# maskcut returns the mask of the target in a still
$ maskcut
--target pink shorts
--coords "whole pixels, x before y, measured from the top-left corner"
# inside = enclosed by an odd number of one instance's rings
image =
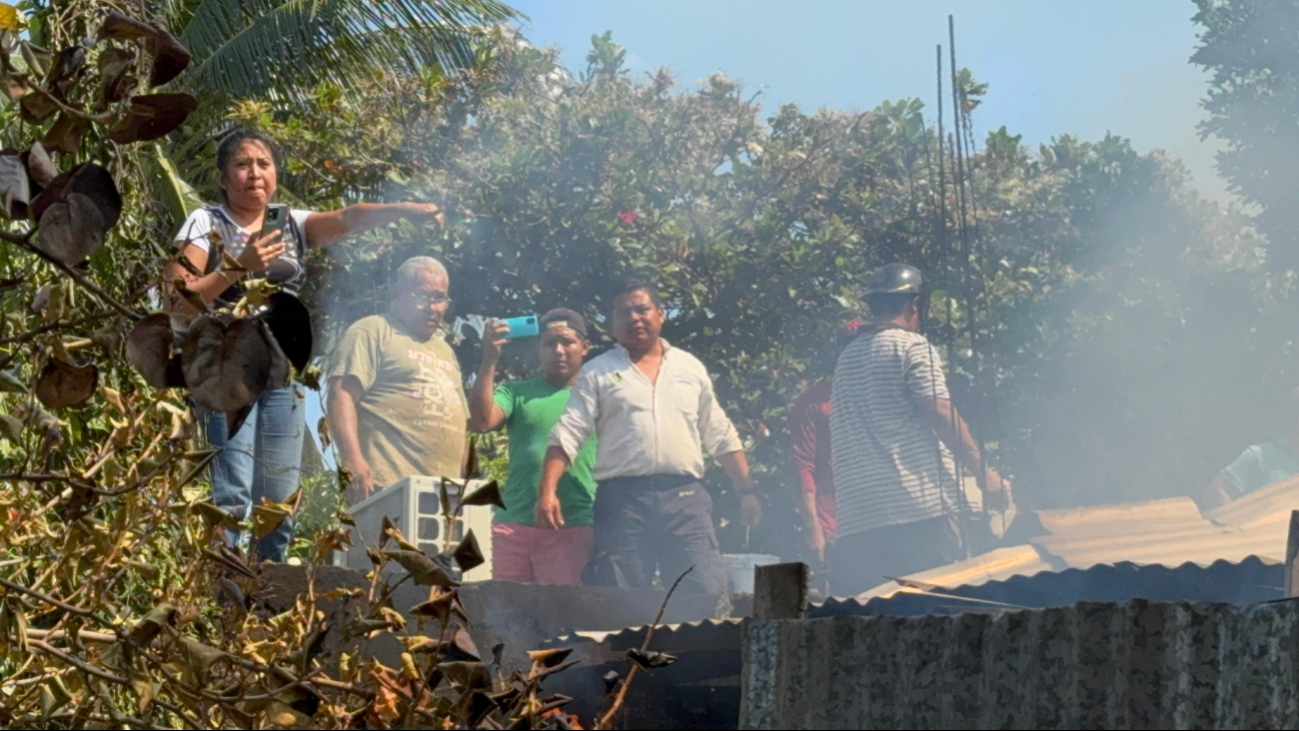
[[[492,559],[493,581],[558,585],[580,585],[582,571],[590,558],[593,548],[593,530],[591,526],[566,527],[557,530],[514,523],[494,523],[492,534]]]

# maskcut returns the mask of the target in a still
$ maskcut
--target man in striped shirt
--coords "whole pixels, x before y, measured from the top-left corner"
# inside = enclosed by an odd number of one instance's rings
[[[985,504],[1003,503],[1008,489],[996,471],[986,465],[963,419],[952,405],[939,355],[919,330],[922,277],[916,268],[894,263],[872,273],[867,281],[867,299],[873,319],[841,355],[834,374],[831,402],[831,446],[838,521],[836,542],[830,560],[834,592],[860,593],[886,581],[966,558],[959,522],[966,509],[955,469],[955,460],[973,474],[984,471]]]

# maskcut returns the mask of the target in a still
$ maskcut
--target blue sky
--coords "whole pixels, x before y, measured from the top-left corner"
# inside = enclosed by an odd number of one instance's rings
[[[956,15],[958,65],[970,67],[977,79],[991,84],[989,98],[974,116],[981,133],[1005,125],[1032,147],[1064,132],[1095,140],[1109,131],[1130,138],[1140,151],[1161,148],[1185,162],[1203,193],[1221,200],[1227,196],[1213,169],[1214,141],[1200,142],[1195,129],[1208,76],[1188,61],[1196,43],[1192,0],[1091,0],[1066,3],[1019,0],[905,0],[743,0],[514,0],[513,5],[531,18],[521,28],[533,44],[561,46],[569,68],[582,68],[591,35],[612,29],[614,40],[628,49],[628,66],[637,74],[667,66],[686,87],[718,70],[756,89],[763,86],[766,109],[791,101],[805,108],[871,109],[883,100],[919,95],[932,115],[935,94],[934,46],[947,43],[947,14]]]

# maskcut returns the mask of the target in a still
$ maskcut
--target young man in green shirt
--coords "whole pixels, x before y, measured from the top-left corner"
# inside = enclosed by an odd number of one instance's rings
[[[506,509],[496,512],[492,535],[493,579],[499,581],[578,586],[593,546],[593,507],[596,485],[592,475],[596,452],[595,438],[589,440],[559,482],[558,495],[566,526],[559,530],[534,527],[534,509],[550,432],[566,408],[571,384],[579,373],[589,346],[584,318],[573,311],[561,308],[546,313],[539,321],[541,329],[538,346],[542,375],[522,381],[495,385],[496,369],[508,327],[491,320],[484,329],[482,362],[470,398],[470,430],[481,433],[507,427],[509,439],[509,472],[503,493]]]

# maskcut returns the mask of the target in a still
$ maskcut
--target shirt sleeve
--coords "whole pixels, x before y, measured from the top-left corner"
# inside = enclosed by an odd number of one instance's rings
[[[941,359],[936,349],[927,340],[919,339],[907,349],[905,357],[905,382],[908,393],[915,403],[924,403],[936,400],[951,400]]]
[[[1262,466],[1258,446],[1250,446],[1234,461],[1221,471],[1222,477],[1236,487],[1242,495],[1249,493],[1263,486],[1267,479]]]
[[[789,426],[791,445],[791,459],[802,490],[807,493],[817,493],[817,487],[814,478],[818,448],[828,448],[830,445],[818,445],[816,423],[817,410],[811,400],[805,394],[796,401],[789,418]]]
[[[711,379],[706,372],[701,372],[699,376],[702,381],[700,392],[699,415],[699,431],[706,450],[714,457],[742,450],[743,445],[734,426],[716,400]]]
[[[513,412],[515,401],[514,389],[511,383],[505,383],[497,386],[494,391],[493,398],[494,404],[501,409],[504,416],[508,421]]]
[[[189,215],[178,231],[174,239],[176,248],[183,248],[186,244],[194,246],[206,253],[210,253],[211,249],[210,237],[211,229],[211,213],[206,209],[200,208]]]
[[[598,383],[595,373],[585,369],[578,377],[572,386],[566,408],[550,434],[549,445],[561,447],[571,462],[575,461],[583,446],[595,430],[599,412],[598,393]]]
[[[315,211],[300,209],[290,209],[290,218],[305,238],[306,232],[306,225],[309,218]],[[305,240],[304,245],[305,248]]]
[[[364,390],[369,390],[377,377],[381,359],[378,333],[365,322],[358,322],[350,327],[344,334],[333,355],[329,369],[330,379],[352,376],[358,380]]]

